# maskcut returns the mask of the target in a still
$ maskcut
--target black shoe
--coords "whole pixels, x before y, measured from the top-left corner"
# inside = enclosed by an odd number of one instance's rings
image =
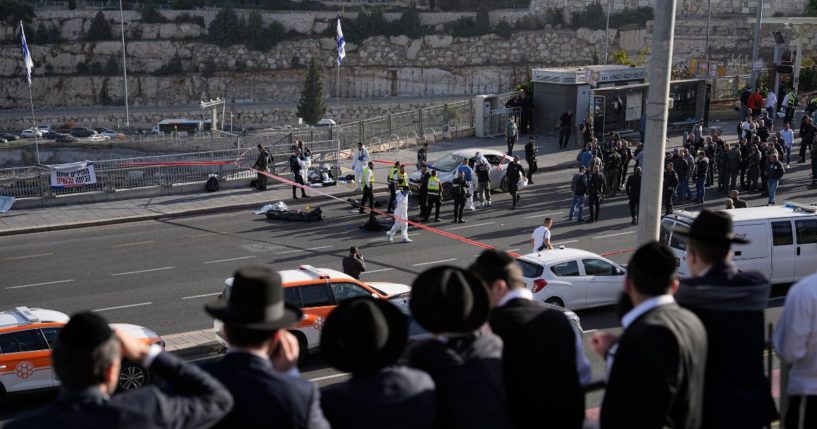
[[[309,196],[305,194],[302,194],[301,198],[309,198]]]
[[[299,198],[295,195],[293,195],[293,199],[297,199]]]
[[[459,219],[458,223],[464,223],[466,222],[462,219]]]
[[[586,223],[592,223],[595,221],[593,219],[589,219]]]

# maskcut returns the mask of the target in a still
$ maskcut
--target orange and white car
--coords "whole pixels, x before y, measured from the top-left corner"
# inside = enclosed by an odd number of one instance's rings
[[[375,298],[389,300],[399,306],[401,302],[407,303],[409,299],[401,300],[395,298],[408,297],[411,289],[408,285],[386,282],[362,282],[344,273],[332,269],[318,268],[308,265],[302,265],[298,269],[279,271],[284,289],[285,302],[301,309],[305,317],[296,325],[289,329],[298,339],[301,351],[306,351],[317,348],[320,341],[320,333],[325,319],[338,303],[344,300],[360,296],[371,296]],[[222,328],[222,323],[215,319],[214,326],[217,340],[226,347],[227,345]],[[225,287],[218,299],[228,299],[234,279],[229,277],[225,282]]]
[[[18,307],[13,310],[0,312],[0,403],[6,394],[19,393],[56,387],[61,385],[52,367],[51,354],[59,329],[66,324],[69,318],[66,314],[57,311],[24,307]],[[150,378],[149,371],[134,362],[124,360],[122,366],[119,383],[119,390],[129,390],[137,388],[149,382]],[[164,341],[154,332],[141,326],[126,324],[111,324],[111,328],[124,330],[128,334],[149,344],[159,344],[164,348]]]

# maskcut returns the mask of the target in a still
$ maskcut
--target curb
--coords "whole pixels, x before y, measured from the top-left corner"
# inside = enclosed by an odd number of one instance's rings
[[[221,344],[214,340],[215,341],[196,345],[190,347],[175,349],[176,350],[167,349],[165,350],[185,360],[195,359],[212,355],[220,354],[223,348]]]

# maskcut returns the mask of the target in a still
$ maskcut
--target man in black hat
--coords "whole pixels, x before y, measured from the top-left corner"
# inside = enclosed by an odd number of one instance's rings
[[[60,331],[53,349],[53,367],[62,384],[63,392],[53,404],[5,425],[10,429],[31,429],[70,428],[85,429],[134,428],[191,428],[209,427],[219,420],[233,407],[232,397],[221,384],[196,366],[186,363],[155,345],[150,346],[119,331],[111,331],[107,321],[95,313],[76,313]],[[118,384],[120,365],[123,356],[142,365],[161,378],[170,387],[169,391],[150,386],[112,396]]]
[[[678,283],[675,274],[675,257],[666,246],[653,241],[640,247],[633,255],[629,263],[621,302],[631,308],[621,320],[624,333],[617,339],[613,334],[599,331],[593,334],[590,343],[593,349],[606,358],[609,370],[606,391],[601,405],[600,428],[673,428],[696,429],[700,427],[702,415],[702,400],[704,385],[704,365],[707,354],[706,331],[695,315],[676,304],[672,294]]]
[[[318,390],[313,384],[297,377],[298,343],[296,338],[284,329],[302,320],[303,312],[284,303],[284,291],[279,273],[265,266],[249,266],[236,271],[230,296],[227,300],[222,299],[204,306],[207,313],[224,323],[224,334],[230,347],[222,359],[203,367],[223,383],[235,398],[235,408],[215,427],[222,428],[282,427],[291,428],[328,429],[329,425],[321,412]]]
[[[778,417],[768,382],[764,375],[765,311],[770,292],[770,282],[760,272],[739,270],[731,261],[731,244],[748,244],[748,241],[734,234],[731,216],[725,212],[715,212],[703,210],[688,229],[674,232],[688,238],[686,263],[688,267],[689,277],[682,280],[676,295],[678,303],[694,312],[704,324],[708,333],[709,351],[706,369],[706,383],[704,395],[704,416],[702,428],[737,429],[760,429]]]
[[[426,371],[433,379],[437,388],[436,415],[435,429],[510,429],[511,424],[506,408],[506,400],[502,364],[502,341],[495,335],[481,329],[489,317],[489,298],[484,284],[467,271],[453,266],[437,266],[422,273],[416,278],[412,286],[410,305],[411,312],[417,323],[436,337],[416,344],[409,352],[409,366]]]
[[[333,368],[353,374],[350,380],[321,388],[321,406],[333,429],[386,429],[390,428],[411,429],[425,429],[433,426],[435,413],[435,386],[429,375],[424,372],[402,366],[394,366],[406,347],[408,336],[408,319],[396,306],[385,300],[378,300],[367,297],[358,297],[343,302],[327,317],[321,335],[321,348],[327,361]]]
[[[486,283],[492,309],[489,321],[491,328],[503,341],[503,361],[508,411],[515,428],[527,428],[534,421],[545,421],[549,427],[566,429],[583,427],[585,398],[580,386],[580,371],[590,378],[590,366],[583,353],[581,335],[575,332],[569,320],[559,311],[549,309],[533,300],[533,295],[525,286],[520,267],[514,258],[505,252],[491,249],[484,251],[468,269]],[[536,356],[537,364],[548,371],[531,371],[529,365],[531,356]],[[537,397],[537,405],[532,407],[528,399]]]

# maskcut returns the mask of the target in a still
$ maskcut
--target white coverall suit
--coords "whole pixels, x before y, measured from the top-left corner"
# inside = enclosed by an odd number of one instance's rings
[[[406,222],[408,215],[408,200],[409,192],[406,190],[397,190],[396,205],[394,212],[394,216],[404,220],[395,220],[394,224],[387,234],[387,238],[390,242],[398,231],[400,231],[402,240],[404,242],[408,242],[412,241],[408,237],[407,230],[408,232],[408,223]]]
[[[352,168],[354,172],[355,180],[355,186],[361,188],[362,188],[361,183],[363,173],[363,169],[367,166],[370,159],[369,151],[365,148],[355,150],[355,154],[352,163]]]

